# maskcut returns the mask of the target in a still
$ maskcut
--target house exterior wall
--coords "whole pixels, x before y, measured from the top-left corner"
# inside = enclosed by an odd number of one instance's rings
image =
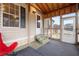
[[[28,45],[28,38],[27,34],[28,36],[27,31],[28,27],[27,27],[28,23],[27,22],[28,22],[28,18],[26,14],[26,27],[26,28],[14,27],[3,27],[2,25],[2,21],[0,27],[0,32],[2,33],[3,37],[3,41],[8,45],[10,45],[12,42],[17,41],[18,43],[18,47],[22,46],[23,45]],[[23,4],[18,4],[16,5],[20,5],[24,7],[25,9],[26,7],[26,12],[28,8],[27,5]],[[1,22],[3,19],[0,20]],[[26,13],[27,15],[27,12]]]
[[[26,8],[26,28],[14,27],[3,27],[2,25],[2,21],[3,19],[1,15],[0,22],[0,32],[2,33],[3,37],[3,41],[8,45],[10,45],[12,42],[17,41],[18,42],[18,46],[16,50],[14,51],[17,51],[27,47],[28,45],[29,47],[29,45],[33,40],[34,42],[34,37],[36,34],[36,14],[39,14],[37,10],[35,15],[34,13],[33,15],[32,11],[36,9],[32,8],[34,7],[30,7],[30,13],[29,11],[28,7],[29,9],[28,4],[18,4],[16,5],[20,5]],[[40,15],[41,17],[41,14]]]
[[[37,17],[35,16],[39,15],[40,17],[41,22],[40,23],[40,30],[37,30],[41,32],[39,34],[43,33],[42,32],[42,17],[41,13],[38,12],[40,11],[38,11],[34,8],[31,6],[30,7],[29,20],[29,43],[35,40],[34,39],[35,35],[37,35],[36,32],[37,24],[36,20],[37,22]],[[36,13],[33,13],[34,10]]]

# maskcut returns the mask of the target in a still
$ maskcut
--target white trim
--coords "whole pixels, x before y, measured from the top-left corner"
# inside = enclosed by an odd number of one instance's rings
[[[24,45],[28,43],[28,38],[29,37],[21,37],[23,38],[18,38],[14,40],[7,41],[3,41],[8,45],[10,45],[10,43],[14,42],[18,42],[18,47]],[[26,41],[27,43],[25,43]],[[23,42],[24,42],[24,43],[23,44]]]
[[[74,17],[70,16],[72,17],[63,17],[62,20],[62,39],[60,39],[64,42],[75,44],[76,40],[75,42],[75,34],[76,36],[75,29],[77,28],[75,28],[75,17]],[[65,35],[64,28],[64,20],[68,21],[67,20],[72,20],[73,22],[73,30],[71,34],[70,32],[65,34],[70,34],[69,38],[70,36],[71,38],[70,37],[67,41],[67,37],[65,37],[69,35]],[[74,18],[73,20],[72,18],[73,18]],[[72,36],[73,37],[71,37],[71,36]],[[70,18],[70,19],[69,19],[69,18]]]
[[[42,24],[41,19],[41,15],[37,13],[35,14],[36,18],[36,28],[34,29],[38,30],[36,29],[40,29],[40,34],[41,32],[41,27],[42,29],[41,24]],[[37,28],[37,15],[40,16],[40,28]],[[37,35],[36,31],[35,30],[35,35]]]
[[[21,12],[20,14],[21,9],[20,11],[20,4],[19,7],[19,27],[20,29],[20,25],[21,17],[20,19]]]
[[[74,18],[76,16],[70,16],[72,17],[68,16],[70,17],[62,17],[62,19],[67,19],[68,21],[68,18]]]
[[[12,3],[15,5],[19,6],[19,26],[17,27],[13,27],[7,26],[3,26],[3,2],[1,5],[1,28],[16,28],[23,29],[27,29],[25,28],[21,28],[20,25],[20,19],[21,21],[20,16],[21,12],[20,14],[20,8],[21,6],[25,8],[25,10],[26,10],[25,6],[21,5],[22,4],[18,4]],[[25,11],[25,13],[26,13],[26,12]],[[25,18],[25,20],[26,20],[26,19]],[[26,25],[25,24],[25,26],[26,26]]]
[[[1,25],[2,23],[1,27],[4,28],[20,28],[18,27],[13,27],[7,26],[3,26],[3,14],[4,12],[3,11],[3,2],[1,6],[2,6],[1,9],[2,7],[2,17],[1,15],[2,19],[0,20],[2,20]],[[18,5],[16,4],[15,4],[13,5]],[[19,4],[18,6],[20,7]],[[9,12],[10,12],[10,11],[9,10]]]

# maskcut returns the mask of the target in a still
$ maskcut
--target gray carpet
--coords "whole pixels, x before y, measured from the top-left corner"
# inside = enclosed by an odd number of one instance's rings
[[[31,47],[27,47],[29,48],[26,48],[22,50],[17,52],[17,56],[41,56],[41,54],[32,48]]]
[[[45,45],[37,50],[39,51],[39,52],[46,56],[74,56],[78,55],[78,51],[77,48],[72,45],[59,45],[61,44],[58,45],[54,43],[50,42],[46,45]]]
[[[27,48],[21,51],[17,52],[17,55],[20,56],[78,56],[79,54],[79,48],[76,48],[74,45],[68,44],[61,42],[53,40],[49,42],[43,46],[37,49],[36,50],[30,47]]]

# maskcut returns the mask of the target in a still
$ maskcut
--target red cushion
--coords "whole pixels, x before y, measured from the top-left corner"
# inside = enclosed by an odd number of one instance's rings
[[[8,47],[6,47],[8,48],[4,50],[8,52],[9,53],[10,53],[16,48],[17,44],[17,42],[15,42],[12,44]]]
[[[12,43],[10,46],[7,46],[7,45],[3,43],[2,38],[1,32],[0,34],[0,56],[8,54],[12,52],[13,52],[13,51],[16,47],[17,46],[17,42]]]
[[[0,56],[3,56],[7,53],[5,51],[0,51]]]

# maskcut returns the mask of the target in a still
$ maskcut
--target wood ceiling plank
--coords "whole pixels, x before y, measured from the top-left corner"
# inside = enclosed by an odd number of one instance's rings
[[[37,8],[39,7],[35,5],[37,4],[30,4],[30,5],[39,11],[41,11],[42,12],[40,8]]]
[[[35,3],[35,4],[42,12],[43,13],[44,12],[41,8],[38,3]]]
[[[46,3],[46,5],[49,10],[50,11],[51,11],[50,6],[49,8],[48,3]]]
[[[51,13],[45,14],[45,18],[47,18],[47,17],[51,17],[51,16],[58,16],[58,15],[68,14],[68,13],[76,12],[75,8],[76,9],[75,6],[76,6],[76,4],[71,5],[67,6],[60,9],[60,14],[58,14],[57,10],[58,11],[58,9],[51,12],[50,12]],[[51,15],[53,13],[54,15]],[[49,15],[46,17],[46,15]],[[57,13],[55,13],[56,11]],[[70,9],[70,8],[72,8]],[[55,13],[55,14],[54,13]]]
[[[65,5],[64,7],[60,8],[59,9],[62,9],[68,7],[67,5],[66,7]],[[53,11],[58,10],[58,9],[53,9],[55,10],[50,11],[49,13],[53,12]],[[69,8],[71,6],[75,5],[76,4],[73,4],[69,5]],[[47,13],[47,14],[48,14],[48,13]]]
[[[36,3],[37,6],[39,6],[37,7],[41,9],[42,13],[46,14],[44,13],[46,13],[45,9],[43,9],[43,5],[42,7],[41,3]]]
[[[43,11],[46,11],[44,13],[48,12],[48,10],[45,4],[44,3],[40,3],[40,6]]]
[[[48,6],[51,12],[52,9],[52,4],[51,3],[47,3]]]
[[[47,12],[49,12],[50,11],[46,3],[41,4],[43,5]]]
[[[75,3],[33,3],[33,4],[35,7],[36,8],[42,12],[44,14],[50,13],[56,10],[60,10],[59,9],[67,7],[71,5],[71,6]]]
[[[54,9],[57,9],[57,3],[53,3]]]
[[[35,4],[33,4],[36,8],[40,10],[40,8],[37,8],[39,7]]]

